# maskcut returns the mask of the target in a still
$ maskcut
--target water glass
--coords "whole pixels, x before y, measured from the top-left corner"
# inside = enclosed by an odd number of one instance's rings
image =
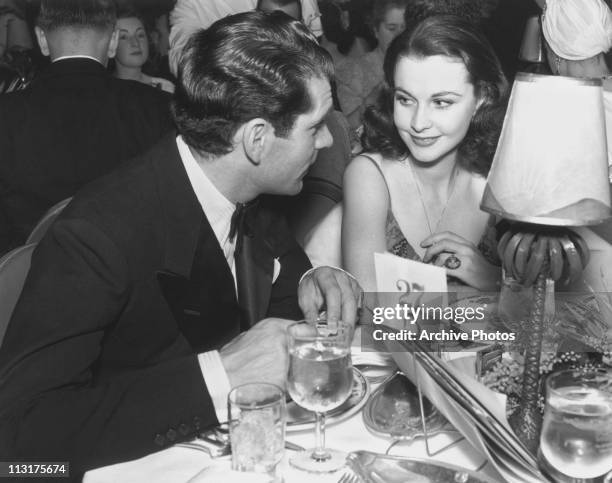
[[[288,380],[288,391],[295,403],[308,410],[316,412],[316,447],[291,458],[290,464],[299,469],[311,472],[329,472],[337,470],[345,464],[346,454],[340,451],[325,448],[325,412],[336,408],[345,402],[351,392],[353,375],[350,353],[352,334],[352,327],[341,322],[330,326],[320,321],[316,325],[305,322],[298,322],[288,327],[288,345],[290,358]]]
[[[580,481],[601,476],[612,470],[612,372],[607,369],[576,369],[561,371],[550,375],[547,379],[546,405],[540,443],[540,450],[545,465],[554,468],[553,475],[559,481]]]
[[[266,383],[250,383],[235,387],[229,394],[228,399],[229,428],[232,453],[232,469],[238,471],[264,473],[270,476],[273,480],[279,478],[276,473],[278,464],[282,459],[284,450],[286,415],[286,399],[284,391],[278,386]]]

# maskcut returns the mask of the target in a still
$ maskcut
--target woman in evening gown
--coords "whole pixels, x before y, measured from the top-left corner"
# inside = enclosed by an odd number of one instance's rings
[[[480,290],[495,290],[502,275],[500,267],[496,262],[494,218],[478,209],[500,129],[507,84],[498,59],[486,39],[464,20],[453,16],[438,16],[426,19],[413,30],[402,34],[390,45],[385,61],[385,87],[378,104],[366,110],[363,141],[365,152],[353,160],[345,172],[344,187],[344,212],[342,224],[342,262],[369,293],[376,290],[374,252],[390,252],[399,256],[444,267],[453,280]]]

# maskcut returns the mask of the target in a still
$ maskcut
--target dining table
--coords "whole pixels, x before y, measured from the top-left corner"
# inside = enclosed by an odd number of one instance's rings
[[[255,481],[252,475],[242,480],[231,469],[231,457],[227,456],[213,459],[203,451],[177,445],[162,451],[134,460],[103,467],[87,472],[83,481],[87,483],[141,483],[183,483],[210,482]],[[408,442],[400,442],[391,447],[393,440],[370,433],[364,424],[362,414],[360,410],[348,418],[326,427],[326,445],[331,448],[340,449],[347,452],[366,450],[377,453],[386,453],[390,447],[389,454],[411,458],[436,460],[473,470],[477,470],[489,474],[493,471],[483,455],[479,453],[464,439],[432,457],[428,457],[425,441],[422,437]],[[296,483],[316,481],[319,483],[338,482],[346,469],[327,474],[316,474],[303,472],[292,467],[288,461],[294,452],[286,449],[281,466],[280,471],[286,483]],[[314,428],[295,432],[287,432],[286,441],[309,448],[314,445]],[[453,432],[430,436],[428,441],[430,451],[434,452],[461,438],[460,434]]]
[[[483,453],[475,448],[456,431],[438,433],[427,438],[417,436],[411,440],[399,441],[375,434],[365,426],[362,406],[359,410],[349,411],[343,416],[331,419],[326,426],[325,439],[326,446],[347,452],[366,451],[414,459],[436,461],[473,471],[491,481],[504,481]],[[85,474],[83,481],[87,483],[140,483],[182,483],[215,482],[232,483],[242,481],[269,481],[255,479],[253,474],[231,471],[231,456],[212,458],[202,449],[177,445],[135,460],[127,461],[91,470]],[[591,262],[585,271],[583,281],[573,289],[578,291],[605,294],[608,301],[612,290],[612,246],[589,230],[578,229],[587,240],[591,251]],[[321,474],[307,473],[292,467],[289,462],[294,450],[285,449],[279,470],[285,483],[317,481],[319,483],[352,481],[342,477],[349,471],[347,466],[333,473]],[[314,423],[305,428],[301,424],[299,432],[288,427],[286,441],[305,448],[312,448],[315,442]],[[606,303],[609,310],[602,310],[604,317],[612,328],[612,303]],[[352,346],[353,358],[362,349],[358,335]],[[367,397],[375,390],[378,384],[368,384]]]
[[[370,379],[375,383],[368,383],[364,400],[357,411],[356,407],[342,415],[328,418],[325,433],[325,446],[349,453],[363,450],[372,452],[422,460],[438,461],[481,473],[496,482],[494,468],[488,462],[486,457],[449,426],[450,431],[429,435],[427,441],[420,435],[411,440],[397,440],[375,434],[368,429],[363,419],[363,404],[382,382],[380,377]],[[169,483],[223,482],[228,483],[243,481],[256,482],[253,473],[241,480],[239,473],[231,470],[231,456],[211,458],[204,449],[177,445],[135,460],[127,461],[91,470],[84,475],[83,483]],[[347,467],[332,473],[316,474],[305,472],[292,467],[289,461],[294,451],[286,448],[279,469],[285,483],[296,483],[316,481],[320,483],[338,482],[347,471]],[[297,431],[287,425],[286,441],[305,448],[315,447],[314,414],[312,424],[300,424]],[[353,360],[359,361],[363,354],[358,329],[352,347]]]

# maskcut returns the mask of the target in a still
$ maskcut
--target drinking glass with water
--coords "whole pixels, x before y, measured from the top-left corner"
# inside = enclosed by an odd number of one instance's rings
[[[316,413],[316,447],[293,457],[290,462],[294,467],[311,472],[329,472],[337,470],[345,464],[346,454],[340,451],[325,448],[325,412],[336,408],[345,402],[351,392],[353,375],[350,353],[352,334],[352,327],[341,322],[336,325],[328,326],[324,323],[312,324],[305,322],[298,322],[288,327],[288,346],[290,358],[288,380],[288,392],[297,405]]]
[[[277,468],[283,456],[284,450],[286,415],[286,400],[284,391],[280,387],[267,383],[250,383],[235,387],[229,394],[228,399],[229,429],[232,452],[232,470],[267,474],[274,481],[282,481],[277,472]]]
[[[576,369],[561,371],[550,375],[547,380],[546,406],[540,442],[540,451],[544,461],[544,465],[553,468],[552,475],[560,482],[600,477],[612,470],[612,372],[607,369]]]

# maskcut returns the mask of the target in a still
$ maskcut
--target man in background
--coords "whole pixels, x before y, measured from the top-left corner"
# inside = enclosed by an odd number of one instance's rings
[[[116,14],[113,0],[55,0],[42,2],[35,32],[43,54],[50,57],[51,64],[37,76],[26,90],[0,96],[0,254],[24,243],[35,224],[51,206],[73,195],[86,183],[108,173],[128,159],[142,153],[173,128],[169,112],[169,96],[143,84],[115,79],[107,72],[106,65],[115,53],[117,42],[115,29]]]

